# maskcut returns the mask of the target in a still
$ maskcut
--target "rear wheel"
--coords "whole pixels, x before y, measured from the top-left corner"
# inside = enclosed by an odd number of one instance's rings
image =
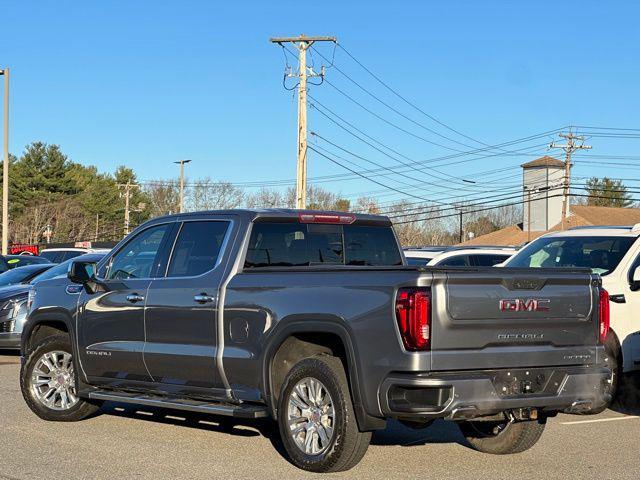
[[[21,369],[20,379],[22,394],[27,404],[36,415],[45,420],[56,421],[75,421],[80,420],[96,412],[99,408],[99,404],[88,402],[77,396],[75,367],[69,338],[65,335],[57,335],[42,339],[28,355]]]
[[[512,422],[506,419],[495,421],[466,421],[459,424],[462,433],[473,448],[481,452],[495,454],[507,454],[520,453],[534,446],[540,438],[545,428],[545,421],[530,421]]]
[[[293,464],[302,469],[314,472],[334,472],[348,470],[357,464],[365,454],[371,438],[371,432],[360,432],[356,421],[345,371],[340,359],[327,355],[322,355],[302,360],[293,367],[286,377],[281,390],[278,405],[278,420],[281,437],[286,450]]]

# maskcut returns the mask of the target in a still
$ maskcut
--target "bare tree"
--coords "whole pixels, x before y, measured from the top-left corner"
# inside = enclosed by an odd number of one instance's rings
[[[281,191],[268,189],[264,187],[257,192],[247,197],[247,206],[250,208],[281,208],[286,206],[285,198]]]
[[[353,207],[353,211],[359,213],[376,214],[380,213],[381,209],[376,199],[372,197],[359,197],[356,201]]]
[[[244,192],[240,189],[228,182],[217,182],[208,177],[197,181],[191,190],[188,200],[189,209],[193,210],[230,209],[240,207],[244,202]]]
[[[151,215],[156,216],[165,215],[177,212],[179,209],[179,180],[171,180],[165,181],[149,182],[145,187],[145,191],[149,197],[150,201]]]

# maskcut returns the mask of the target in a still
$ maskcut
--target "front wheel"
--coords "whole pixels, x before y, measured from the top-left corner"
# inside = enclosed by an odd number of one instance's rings
[[[481,452],[493,454],[510,454],[523,452],[534,446],[540,438],[545,428],[545,421],[531,421],[511,422],[505,418],[504,420],[495,421],[481,420],[460,422],[459,426],[466,439],[473,448]]]
[[[371,432],[361,432],[358,428],[345,371],[340,359],[327,355],[322,355],[302,360],[294,366],[288,374],[282,386],[278,403],[278,420],[280,432],[284,446],[293,464],[302,469],[314,472],[334,472],[348,470],[357,464],[365,454],[371,438]]]
[[[27,404],[34,413],[44,420],[55,421],[75,421],[83,419],[99,410],[99,404],[88,402],[77,396],[75,368],[69,338],[65,335],[57,335],[42,339],[28,355],[21,369],[20,378],[22,394]]]

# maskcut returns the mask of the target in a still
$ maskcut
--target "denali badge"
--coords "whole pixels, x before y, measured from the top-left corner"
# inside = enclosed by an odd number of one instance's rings
[[[549,309],[550,299],[523,299],[517,298],[515,299],[501,299],[499,302],[499,307],[501,311],[548,311]]]
[[[112,355],[111,352],[107,351],[93,350],[86,350],[86,354],[88,355],[103,356],[108,356],[110,357]]]
[[[544,334],[540,333],[504,333],[502,334],[498,334],[497,337],[500,340],[541,340],[544,338]]]

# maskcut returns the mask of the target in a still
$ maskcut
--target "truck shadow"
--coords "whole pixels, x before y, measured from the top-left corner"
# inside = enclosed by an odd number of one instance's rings
[[[256,437],[261,436],[268,439],[279,453],[287,459],[287,456],[281,443],[277,424],[271,420],[264,419],[254,420],[248,420],[190,412],[111,402],[106,402],[97,415],[103,414],[126,418],[210,431],[219,432],[242,437]],[[385,430],[375,432],[372,438],[371,445],[384,446],[403,446],[407,447],[441,443],[456,443],[467,446],[466,442],[458,428],[453,422],[437,421],[425,429],[415,430],[407,427],[396,421],[389,421]]]
[[[371,442],[372,445],[388,446],[396,446],[398,445],[407,447],[441,443],[456,443],[462,445],[467,446],[466,440],[455,423],[441,420],[437,420],[428,427],[421,429],[414,429],[407,427],[396,421],[388,421],[386,429],[375,432]]]
[[[610,407],[610,410],[628,415],[640,416],[640,373],[635,373],[631,374],[625,374],[621,376],[618,394],[616,399]]]

